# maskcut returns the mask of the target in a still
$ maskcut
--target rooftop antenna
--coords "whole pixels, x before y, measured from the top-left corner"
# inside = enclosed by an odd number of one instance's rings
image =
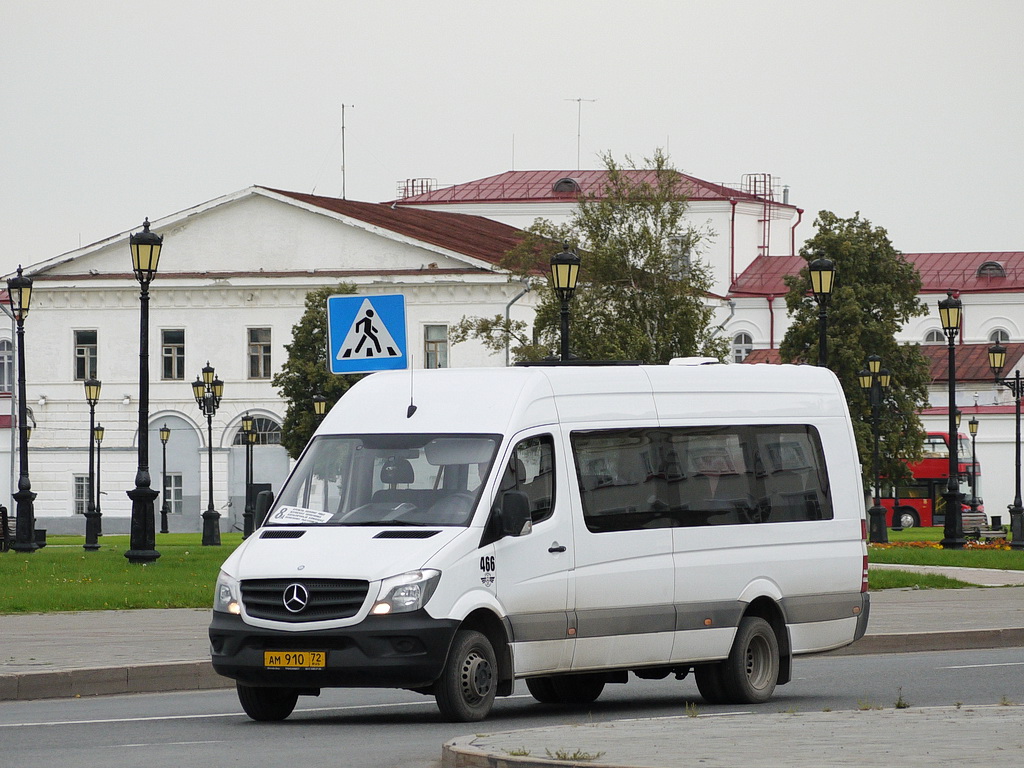
[[[577,159],[576,170],[580,170],[580,155],[581,133],[581,118],[582,102],[596,102],[596,99],[571,98],[564,100],[577,102],[578,106],[577,146]]]
[[[346,156],[345,133],[345,114],[346,106],[351,107],[355,105],[347,105],[343,103],[341,106],[341,155],[342,161],[341,165],[342,177],[342,199],[346,199]]]

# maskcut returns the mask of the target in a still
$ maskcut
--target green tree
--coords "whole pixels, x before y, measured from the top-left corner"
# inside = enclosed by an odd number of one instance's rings
[[[280,372],[271,380],[287,404],[282,431],[282,444],[292,458],[297,458],[308,442],[320,421],[313,411],[313,397],[318,394],[326,397],[328,410],[361,376],[355,375],[341,376],[330,372],[328,364],[327,300],[331,295],[354,294],[354,286],[345,283],[313,290],[306,295],[304,315],[292,329],[292,343],[285,346],[288,356]]]
[[[929,368],[918,344],[899,344],[894,337],[910,318],[928,313],[918,296],[922,285],[918,271],[891,243],[885,230],[856,215],[845,220],[828,211],[821,211],[815,222],[816,234],[806,242],[799,254],[809,263],[817,258],[829,258],[835,267],[835,285],[827,310],[827,361],[842,384],[852,417],[866,483],[872,483],[872,416],[869,396],[860,386],[858,376],[870,355],[878,355],[893,378],[880,410],[880,475],[896,479],[910,477],[902,460],[920,458],[925,433],[918,414],[928,401]],[[788,276],[786,303],[792,322],[779,347],[783,362],[814,362],[818,353],[818,306],[811,293],[807,265],[796,275]]]
[[[519,245],[507,254],[501,265],[518,277],[533,276],[537,284],[552,258],[567,243],[579,245],[582,262],[578,287],[571,304],[570,325],[571,352],[580,359],[635,360],[647,363],[663,363],[677,356],[706,355],[723,359],[728,343],[712,329],[713,308],[706,299],[713,282],[710,269],[698,256],[703,235],[683,221],[687,203],[679,188],[680,176],[660,150],[640,168],[627,157],[623,166],[607,153],[602,158],[608,175],[602,193],[581,196],[569,223],[558,225],[540,218],[527,229]],[[475,337],[497,352],[508,342],[517,360],[537,360],[553,355],[560,345],[560,303],[552,290],[539,286],[533,338],[526,337],[526,323],[506,323],[502,315],[491,318],[467,317],[453,328],[452,342]]]

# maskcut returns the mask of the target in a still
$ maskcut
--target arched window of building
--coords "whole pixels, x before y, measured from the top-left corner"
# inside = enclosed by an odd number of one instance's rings
[[[278,445],[281,441],[281,425],[272,419],[261,417],[254,417],[254,428],[258,436],[256,444],[261,445]],[[239,429],[236,433],[232,445],[244,445],[242,431]]]
[[[979,266],[976,272],[976,277],[1006,277],[1005,267],[999,261],[986,261]]]
[[[9,393],[13,391],[14,370],[13,355],[13,343],[9,340],[2,340],[0,343],[0,392]]]
[[[746,332],[742,332],[733,337],[732,344],[732,358],[734,363],[742,363],[753,349],[753,343],[752,336]]]
[[[938,344],[945,343],[945,337],[943,331],[940,329],[932,329],[926,332],[924,339],[924,344]]]
[[[1009,332],[1004,329],[998,328],[989,333],[989,341],[993,344],[1005,344],[1009,342],[1010,338]]]

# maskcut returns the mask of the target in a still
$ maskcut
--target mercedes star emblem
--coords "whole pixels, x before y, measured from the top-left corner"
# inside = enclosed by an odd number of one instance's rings
[[[294,583],[287,586],[283,593],[283,603],[286,609],[293,613],[301,612],[307,605],[309,601],[309,594],[306,588],[302,584]]]

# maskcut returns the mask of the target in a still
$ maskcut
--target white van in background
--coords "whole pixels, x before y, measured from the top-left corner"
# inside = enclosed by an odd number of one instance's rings
[[[793,656],[843,647],[863,635],[868,617],[866,530],[859,461],[843,391],[828,369],[800,366],[669,365],[665,366],[545,366],[376,373],[360,381],[337,403],[311,440],[259,529],[226,560],[218,577],[210,635],[214,668],[235,681],[244,710],[255,720],[283,720],[300,696],[328,687],[398,687],[435,695],[441,713],[453,721],[481,720],[520,678],[539,702],[590,703],[608,683],[693,674],[700,692],[709,702],[757,703],[790,680]]]

